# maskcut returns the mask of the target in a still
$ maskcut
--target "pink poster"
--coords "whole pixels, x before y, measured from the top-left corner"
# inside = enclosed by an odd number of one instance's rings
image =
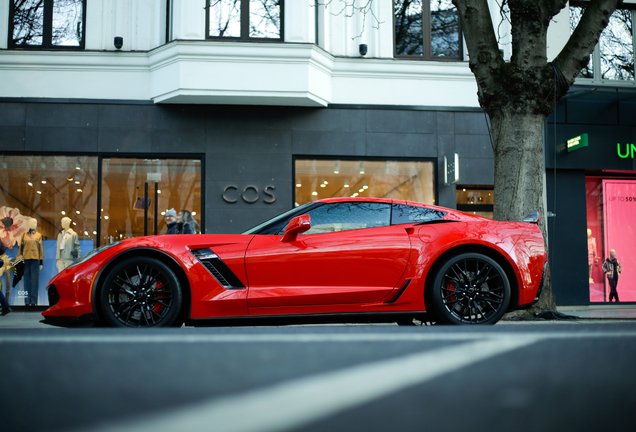
[[[636,302],[636,181],[622,180],[603,180],[603,192],[605,236],[603,261],[608,258],[611,250],[615,250],[617,258],[622,268],[618,281],[617,288],[618,297],[621,302]],[[605,280],[605,300],[609,301],[610,288],[606,277]]]

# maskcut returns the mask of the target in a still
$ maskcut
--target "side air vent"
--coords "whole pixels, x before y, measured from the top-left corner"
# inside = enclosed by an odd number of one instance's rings
[[[245,289],[244,285],[240,280],[218,256],[209,247],[204,249],[196,249],[190,251],[201,263],[219,283],[224,289]]]

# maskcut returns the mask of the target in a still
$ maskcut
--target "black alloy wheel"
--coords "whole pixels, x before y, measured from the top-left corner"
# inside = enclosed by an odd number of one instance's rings
[[[163,327],[181,324],[178,320],[182,304],[182,291],[178,280],[173,271],[166,265],[157,259],[145,257],[135,257],[121,262],[109,271],[106,277],[100,293],[100,304],[102,313],[108,324],[119,327]]]
[[[502,267],[494,260],[484,255],[476,253],[465,253],[451,258],[439,269],[431,290],[427,291],[427,307],[431,305],[431,310],[439,322],[443,324],[494,324],[502,318],[509,305],[511,295],[509,281]]]

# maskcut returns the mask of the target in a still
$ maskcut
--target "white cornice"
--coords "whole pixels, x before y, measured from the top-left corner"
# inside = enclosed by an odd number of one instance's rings
[[[147,52],[87,51],[36,51],[0,50],[0,97],[47,97],[89,99],[153,100],[157,103],[254,104],[275,105],[326,106],[333,103],[348,104],[463,106],[477,106],[475,81],[466,62],[429,62],[398,59],[335,57],[313,44],[194,41],[174,41]]]

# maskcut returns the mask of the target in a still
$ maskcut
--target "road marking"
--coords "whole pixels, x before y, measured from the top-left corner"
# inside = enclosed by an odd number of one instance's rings
[[[212,429],[227,432],[262,432],[279,431],[302,427],[310,423],[427,381],[477,362],[520,348],[528,346],[542,339],[535,336],[509,336],[463,343],[459,345],[365,364],[285,382],[257,390],[205,402],[164,414],[153,414],[127,422],[117,422],[100,428],[92,427],[80,431],[103,432],[172,432],[176,430],[207,430]]]
[[[98,333],[89,335],[67,334],[23,335],[0,335],[0,343],[135,343],[280,343],[361,342],[408,342],[431,341],[472,341],[482,338],[497,339],[515,337],[523,338],[532,337],[543,339],[577,339],[619,337],[636,337],[636,331],[560,332],[543,333],[519,332],[493,333],[489,332],[443,333],[393,333],[350,333],[346,334],[330,333],[322,334],[318,333],[236,334],[157,334],[143,330],[137,333],[128,332],[119,334],[110,334]]]

